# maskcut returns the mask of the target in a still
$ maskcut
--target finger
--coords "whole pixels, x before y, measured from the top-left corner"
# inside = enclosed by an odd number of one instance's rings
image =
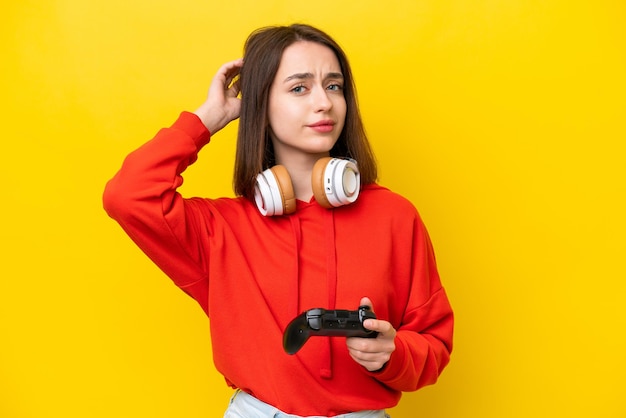
[[[349,351],[349,354],[356,360],[363,362],[378,361],[384,354],[385,353],[379,352],[370,352],[355,350],[354,349]]]
[[[359,307],[360,306],[369,306],[370,308],[374,308],[373,307],[371,300],[367,297],[362,297],[360,301]]]
[[[243,58],[240,58],[226,63],[225,66],[227,69],[227,71],[233,71],[239,72],[239,71],[243,65]]]
[[[220,69],[221,70],[217,72],[222,72],[225,74],[227,74],[233,71],[239,72],[239,71],[243,65],[243,58],[240,58],[235,60],[224,63],[220,68]]]
[[[391,324],[387,321],[374,319],[366,319],[363,323],[364,327],[369,330],[378,332],[381,336],[390,337],[395,336],[395,330]]]
[[[349,347],[349,355],[358,363],[365,367],[370,371],[377,370],[383,367],[385,363],[389,360],[391,356],[391,352],[387,351],[366,351],[360,350],[356,348]]]
[[[216,73],[213,78],[210,85],[208,94],[209,98],[219,98],[229,91],[229,86],[238,75],[243,64],[242,58],[237,60],[231,61],[222,65]]]
[[[351,337],[346,339],[346,344],[348,348],[356,353],[377,353],[381,351],[380,344],[373,339],[357,337]]]
[[[224,86],[228,88],[230,87],[239,80],[239,73],[241,72],[241,68],[237,67],[234,67],[233,69],[229,71],[224,84]]]
[[[214,79],[221,84],[223,84],[225,88],[229,87],[233,80],[239,73],[243,64],[243,59],[240,59],[232,61],[223,64],[218,70],[215,75]]]
[[[350,352],[350,356],[358,363],[370,371],[376,371],[381,369],[389,361],[390,357],[389,355],[378,355],[370,357],[365,358],[357,354]]]
[[[236,79],[230,86],[227,90],[227,95],[230,97],[236,97],[239,95],[240,91],[240,84],[239,79]]]

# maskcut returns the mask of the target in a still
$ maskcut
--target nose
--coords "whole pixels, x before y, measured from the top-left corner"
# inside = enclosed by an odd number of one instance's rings
[[[331,109],[333,105],[331,98],[329,96],[328,91],[324,88],[320,86],[320,87],[315,88],[311,95],[313,105],[316,112],[323,112],[327,111]]]

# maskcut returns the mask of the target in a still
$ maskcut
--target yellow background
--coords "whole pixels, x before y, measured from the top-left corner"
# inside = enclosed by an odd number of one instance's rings
[[[625,385],[626,365],[625,263],[626,7],[624,1],[531,0],[275,1],[25,1],[4,3],[1,29],[2,91],[0,174],[4,187],[1,197],[0,362],[0,417],[221,417],[230,393],[212,367],[207,320],[195,303],[178,290],[141,254],[101,208],[101,191],[126,154],[173,121],[181,110],[192,110],[203,101],[213,73],[222,62],[239,57],[245,36],[256,27],[299,21],[314,24],[334,35],[351,57],[366,126],[380,161],[382,183],[409,197],[420,210],[431,232],[443,278],[457,315],[454,358],[437,385],[404,396],[392,417],[626,417]],[[186,175],[186,195],[230,195],[235,125],[218,135]]]

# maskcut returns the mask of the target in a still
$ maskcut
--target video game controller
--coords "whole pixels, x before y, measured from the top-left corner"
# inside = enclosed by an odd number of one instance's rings
[[[302,347],[311,336],[339,336],[352,337],[375,338],[378,334],[377,332],[364,328],[363,323],[364,319],[376,319],[375,314],[371,310],[369,306],[359,306],[357,311],[341,310],[326,310],[322,308],[311,309],[301,314],[292,320],[285,330],[283,337],[283,347],[286,353],[293,355]]]

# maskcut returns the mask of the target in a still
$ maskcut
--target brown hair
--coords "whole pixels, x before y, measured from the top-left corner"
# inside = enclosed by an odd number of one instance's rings
[[[319,43],[331,49],[338,59],[344,78],[344,95],[347,107],[344,127],[335,145],[330,152],[330,156],[353,158],[358,162],[362,185],[372,183],[377,179],[377,169],[375,159],[364,129],[358,106],[354,82],[347,57],[338,44],[327,34],[311,26],[302,24],[261,28],[255,31],[248,37],[244,49],[244,64],[240,73],[240,85],[242,96],[234,175],[234,192],[253,201],[256,177],[259,173],[275,164],[272,142],[269,135],[268,108],[269,92],[279,67],[283,52],[290,45],[298,41],[307,41]]]

